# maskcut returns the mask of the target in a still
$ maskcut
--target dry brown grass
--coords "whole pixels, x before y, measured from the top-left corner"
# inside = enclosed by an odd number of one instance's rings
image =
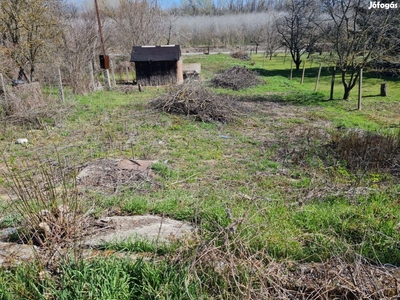
[[[400,134],[381,134],[374,132],[369,132],[357,130],[352,130],[347,132],[333,135],[329,148],[335,157],[346,162],[347,167],[354,172],[359,171],[365,172],[369,171],[380,172],[389,172],[396,176],[400,176]]]
[[[50,97],[47,97],[42,94],[40,83],[36,82],[35,83],[25,84],[6,89],[6,93],[2,95],[0,102],[1,110],[0,119],[8,124],[34,127],[35,128],[42,128],[43,126],[44,120],[51,120],[54,122],[61,116],[66,115],[67,108],[63,107]]]
[[[18,85],[10,89],[7,89],[5,96],[2,101],[2,106],[4,113],[8,116],[19,114],[23,113],[24,114],[37,108],[45,105],[45,101],[42,92],[40,84],[37,82],[34,83]]]
[[[400,294],[400,268],[388,265],[373,265],[350,250],[348,256],[334,257],[324,262],[318,263],[306,263],[291,261],[278,261],[273,258],[264,250],[254,251],[240,235],[243,226],[251,226],[246,217],[235,221],[225,228],[221,228],[218,234],[211,240],[200,242],[192,253],[188,255],[181,253],[174,258],[180,262],[187,260],[190,273],[208,294],[219,299],[327,299],[397,299]]]

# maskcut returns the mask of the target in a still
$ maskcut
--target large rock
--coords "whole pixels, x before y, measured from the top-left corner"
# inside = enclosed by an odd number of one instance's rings
[[[166,243],[183,237],[189,235],[194,231],[194,227],[188,223],[158,216],[150,215],[145,215],[141,216],[116,216],[100,219],[97,223],[104,227],[104,230],[98,230],[98,232],[86,238],[83,244],[90,247],[97,247],[105,243],[131,240],[138,239],[146,239],[150,241],[156,241]]]

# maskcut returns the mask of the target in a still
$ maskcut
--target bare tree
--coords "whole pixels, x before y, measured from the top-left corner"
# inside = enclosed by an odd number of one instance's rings
[[[95,50],[99,48],[99,44],[97,23],[95,18],[96,14],[93,10],[82,11],[79,16],[74,14],[64,16],[62,37],[63,45],[58,52],[59,56],[63,59],[59,62],[63,67],[65,79],[70,83],[74,93],[84,93],[89,91],[90,81],[89,64],[94,62],[95,54]]]
[[[247,34],[246,35],[247,39],[246,39],[250,44],[254,44],[255,46],[255,51],[256,55],[258,52],[258,48],[264,41],[265,43],[266,35],[266,27],[264,23],[257,23],[253,26],[247,30],[246,29]]]
[[[180,16],[174,25],[176,28],[176,33],[181,43],[188,45],[212,45],[229,47],[234,46],[242,46],[246,43],[251,43],[256,44],[256,42],[264,44],[265,40],[265,24],[269,17],[277,12],[271,10],[267,12],[242,14],[229,14],[218,16]]]
[[[58,20],[54,15],[52,1],[48,0],[0,0],[0,30],[2,42],[0,49],[4,54],[12,58],[13,60],[20,69],[20,76],[24,76],[28,81],[32,81],[34,78],[35,67],[38,62],[46,57],[46,50],[49,46],[60,42],[60,28]],[[25,65],[29,65],[30,69],[29,77],[25,72]]]
[[[306,53],[308,48],[316,42],[318,38],[317,28],[315,24],[316,17],[318,16],[319,8],[315,0],[287,0],[284,3],[284,11],[287,13],[277,21],[277,29],[282,38],[283,45],[289,49],[292,59],[295,64],[297,70],[299,70],[302,60],[302,56]]]
[[[213,1],[214,0],[182,0],[182,8],[185,13],[192,15],[196,15],[200,14],[205,15],[210,15],[214,13],[215,11],[215,7]]]
[[[277,18],[276,16],[268,16],[267,20],[266,21],[266,33],[265,37],[266,51],[266,55],[268,55],[270,60],[272,59],[272,55],[282,46],[282,42],[276,26]]]
[[[166,42],[167,45],[171,44],[172,40],[178,36],[177,28],[176,24],[179,17],[174,11],[172,11],[168,13],[161,12],[160,19],[159,17],[161,24],[161,30],[162,34],[161,39]]]
[[[320,26],[328,40],[334,45],[335,53],[334,62],[341,73],[341,80],[344,87],[344,92],[343,99],[347,100],[351,91],[356,84],[359,77],[360,71],[367,63],[380,57],[390,50],[390,46],[384,44],[392,27],[391,22],[398,10],[380,9],[368,9],[369,3],[363,0],[340,0],[334,1],[324,0],[326,12],[329,16],[328,24],[324,26]]]
[[[107,17],[112,20],[114,45],[119,45],[125,55],[129,55],[133,46],[142,45],[156,44],[158,40],[162,37],[162,24],[160,20],[161,13],[156,1],[138,0],[119,0],[111,4],[104,3],[102,9]]]

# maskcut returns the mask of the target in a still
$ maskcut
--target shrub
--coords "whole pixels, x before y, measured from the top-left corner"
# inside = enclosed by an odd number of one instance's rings
[[[331,150],[334,157],[345,162],[348,168],[352,171],[361,171],[366,172],[371,171],[386,172],[390,172],[396,176],[400,176],[400,133],[396,134],[381,134],[374,132],[368,132],[356,130],[352,130],[340,135],[340,133],[333,135],[329,148]]]

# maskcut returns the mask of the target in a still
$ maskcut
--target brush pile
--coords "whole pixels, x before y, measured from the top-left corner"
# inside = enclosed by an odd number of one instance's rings
[[[243,67],[239,66],[235,66],[232,68],[227,70],[222,73],[215,76],[211,81],[212,85],[217,88],[225,88],[234,90],[234,91],[255,86],[261,83],[257,73],[253,71],[248,69],[244,65]]]
[[[236,58],[242,60],[250,60],[250,58],[248,54],[244,51],[238,51],[233,53],[232,52],[231,57]]]
[[[61,118],[66,115],[66,108],[57,104],[55,100],[50,97],[45,97],[42,93],[41,85],[37,82],[32,83],[17,85],[10,88],[7,87],[1,96],[0,101],[0,118],[10,124],[19,125],[23,126],[27,125],[34,128],[43,128],[45,120],[49,121],[51,120],[56,124],[56,118]]]
[[[221,122],[223,123],[234,122],[239,114],[241,108],[240,104],[229,96],[225,95],[217,95],[208,90],[199,81],[188,81],[181,85],[171,87],[167,94],[152,101],[150,105],[158,110],[179,115],[193,116],[197,121],[208,122]]]
[[[24,84],[18,85],[7,91],[2,103],[3,110],[7,116],[24,113],[31,111],[38,107],[43,106],[45,103],[42,93],[41,87],[39,83],[35,82],[36,83]]]

